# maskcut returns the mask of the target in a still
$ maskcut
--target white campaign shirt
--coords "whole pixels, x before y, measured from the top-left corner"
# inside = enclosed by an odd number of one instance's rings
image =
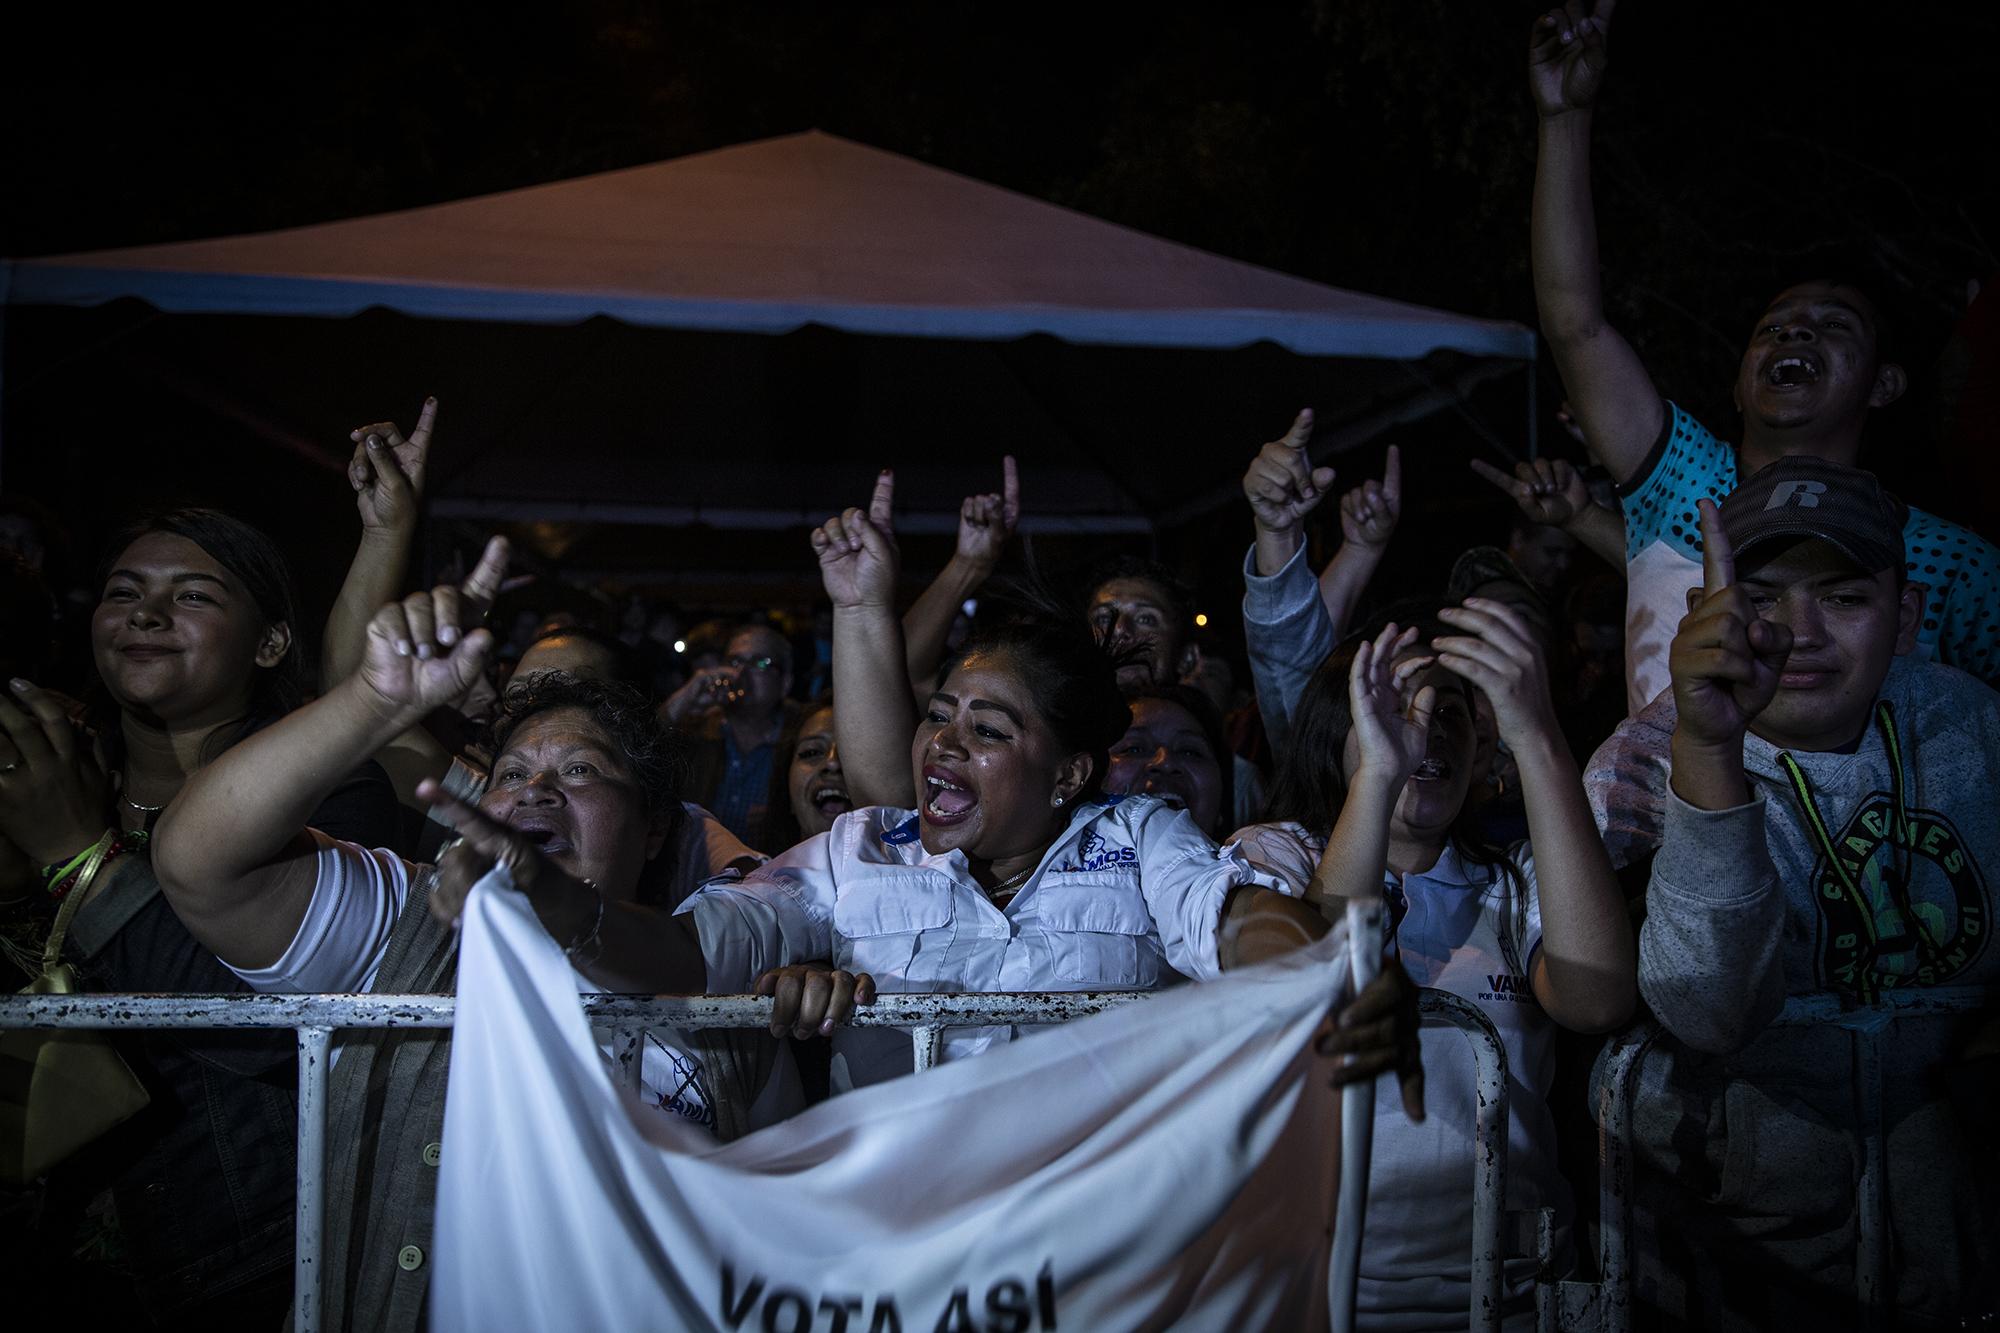
[[[1509,852],[1524,889],[1519,893],[1499,867],[1466,864],[1449,843],[1431,870],[1401,877],[1385,873],[1385,891],[1399,888],[1408,905],[1390,939],[1406,971],[1420,987],[1445,990],[1473,1003],[1493,1022],[1507,1055],[1509,1131],[1506,1209],[1555,1208],[1560,1253],[1571,1216],[1569,1193],[1557,1166],[1554,1123],[1546,1101],[1554,1073],[1554,1025],[1534,999],[1528,976],[1542,933],[1532,852],[1524,841]],[[1427,1118],[1419,1125],[1407,1120],[1396,1079],[1379,1079],[1358,1307],[1362,1327],[1400,1332],[1465,1328],[1471,1297],[1469,1281],[1476,1070],[1470,1046],[1456,1031],[1427,1029],[1422,1040]],[[1324,851],[1324,841],[1294,822],[1244,828],[1231,841],[1248,859],[1282,878],[1291,893],[1302,894]],[[1506,1293],[1518,1297],[1532,1289],[1534,1261],[1516,1260],[1507,1264]]]
[[[1186,813],[1149,796],[1106,797],[1083,805],[1003,911],[974,880],[962,851],[935,856],[925,852],[915,811],[873,806],[840,815],[827,833],[810,838],[739,881],[710,883],[679,909],[695,915],[713,993],[743,993],[768,968],[817,960],[872,977],[881,993],[1150,990],[1184,977],[1210,981],[1219,974],[1216,933],[1225,899],[1239,884],[1278,888],[1277,878],[1214,844]],[[898,1029],[836,1031],[832,1075],[838,1089],[878,1082],[912,1070],[910,1038]],[[944,1044],[945,1059],[962,1059],[1015,1035],[1008,1027],[949,1029]]]
[[[317,871],[313,894],[294,939],[277,962],[263,969],[230,969],[257,991],[271,993],[362,993],[371,991],[419,867],[385,849],[367,849],[308,828],[316,849]],[[697,1061],[670,1032],[653,1032],[645,1040],[640,1089],[648,1104],[714,1128],[714,1113]],[[692,846],[698,841],[712,862],[702,877],[721,872],[748,851],[724,830],[700,807],[686,804],[682,838]],[[578,990],[593,993],[599,987],[577,973]],[[604,1039],[605,1054],[610,1054],[608,1033]]]

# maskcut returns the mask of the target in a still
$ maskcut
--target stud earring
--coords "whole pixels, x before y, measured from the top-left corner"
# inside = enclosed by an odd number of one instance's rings
[[[1052,806],[1058,808],[1064,804],[1064,796],[1057,794],[1052,797]]]

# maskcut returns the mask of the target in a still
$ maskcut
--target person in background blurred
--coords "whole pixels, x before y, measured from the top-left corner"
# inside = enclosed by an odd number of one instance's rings
[[[780,852],[805,839],[826,831],[837,817],[855,807],[839,759],[833,704],[829,701],[811,707],[801,715],[797,731],[781,749],[789,756],[787,764],[774,775],[775,787],[766,826],[767,851]]]
[[[1096,564],[1087,581],[1086,607],[1090,628],[1115,661],[1120,687],[1128,691],[1163,690],[1180,684],[1199,673],[1202,657],[1195,642],[1195,607],[1193,590],[1168,567],[1156,561],[1121,554]],[[1262,811],[1264,779],[1253,764],[1223,747],[1217,755],[1231,767],[1231,799],[1224,821],[1232,825],[1250,822]]]
[[[782,766],[778,746],[785,733],[796,728],[799,705],[788,697],[793,683],[791,644],[768,625],[744,625],[730,635],[722,664],[714,670],[697,674],[665,701],[664,714],[669,723],[685,730],[693,745],[691,798],[711,811],[726,829],[752,847],[764,846],[773,770]]]
[[[1176,685],[1125,691],[1133,720],[1123,736],[1110,748],[1103,790],[1116,795],[1152,795],[1190,813],[1199,828],[1218,840],[1234,825],[1233,758],[1224,742],[1222,720],[1207,697],[1192,686]]]

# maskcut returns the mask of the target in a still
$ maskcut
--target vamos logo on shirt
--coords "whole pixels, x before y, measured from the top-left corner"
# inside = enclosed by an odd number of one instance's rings
[[[1478,994],[1477,999],[1483,1002],[1506,1002],[1536,1004],[1529,979],[1523,977],[1502,973],[1485,975],[1489,989]]]
[[[931,1318],[936,1298],[922,1302],[885,1291],[871,1295],[818,1293],[770,1284],[762,1274],[740,1281],[731,1263],[721,1264],[720,1326],[730,1330],[761,1330],[765,1333],[1025,1333],[1058,1329],[1052,1260],[1045,1262],[1032,1281],[1024,1277],[1004,1277],[980,1288],[956,1286]]]
[[[1112,847],[1101,836],[1087,830],[1079,841],[1076,858],[1051,867],[1054,871],[1071,873],[1100,871],[1125,865],[1135,865],[1137,861],[1136,849],[1130,846]]]

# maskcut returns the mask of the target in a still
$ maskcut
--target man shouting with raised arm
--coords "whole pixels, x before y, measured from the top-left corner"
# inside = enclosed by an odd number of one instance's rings
[[[1886,344],[1881,296],[1838,274],[1814,274],[1774,295],[1757,319],[1739,362],[1732,395],[1742,418],[1740,442],[1732,446],[1661,395],[1629,342],[1608,322],[1601,287],[1590,168],[1591,120],[1608,63],[1608,39],[1615,0],[1570,0],[1534,22],[1529,51],[1530,89],[1538,115],[1537,165],[1532,210],[1532,265],[1540,322],[1583,436],[1624,494],[1628,590],[1626,658],[1628,707],[1636,714],[1668,684],[1667,646],[1686,591],[1699,581],[1701,554],[1697,501],[1724,497],[1746,476],[1785,456],[1804,455],[1852,466],[1862,451],[1871,414],[1902,396],[1907,378]],[[1963,668],[1992,684],[2000,681],[2000,551],[1960,525],[1911,509],[1902,522],[1906,573],[1924,591],[1912,651]]]

